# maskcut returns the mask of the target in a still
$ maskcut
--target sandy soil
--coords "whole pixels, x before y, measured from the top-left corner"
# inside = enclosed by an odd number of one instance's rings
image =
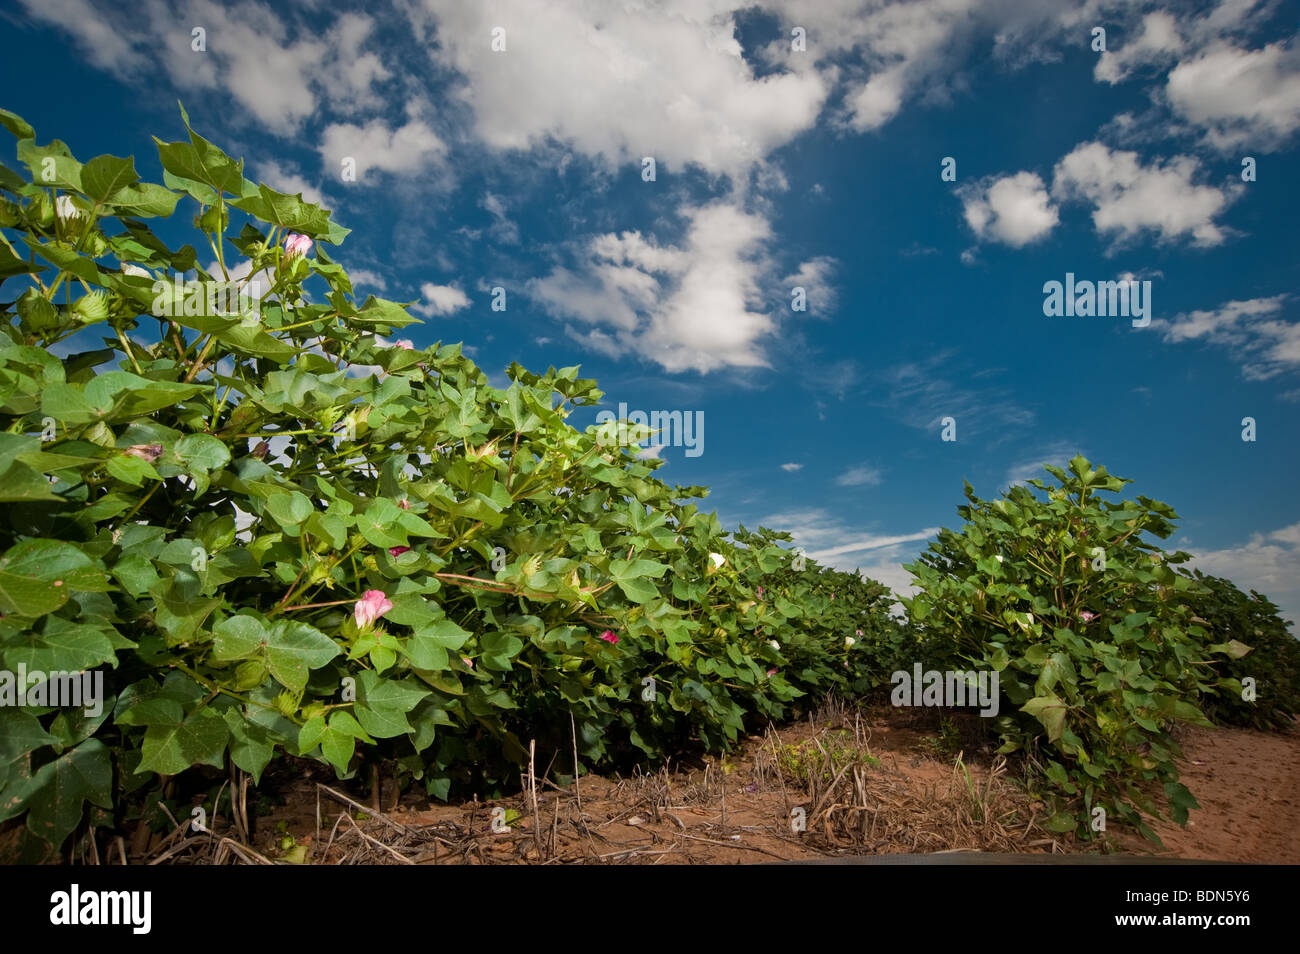
[[[284,857],[280,845],[286,831],[315,863],[741,863],[808,860],[867,854],[969,851],[1064,854],[1099,851],[1097,847],[1038,829],[1042,809],[999,770],[988,752],[965,753],[969,784],[954,763],[951,737],[946,751],[932,722],[886,707],[857,718],[843,716],[807,721],[747,742],[726,760],[707,758],[634,778],[584,777],[575,791],[539,782],[536,809],[527,793],[492,803],[433,804],[418,791],[406,793],[392,813],[377,813],[359,808],[370,799],[363,785],[345,792],[326,769],[303,762],[281,805],[257,822],[251,844],[269,860]],[[1131,831],[1111,832],[1111,850],[1161,857],[1264,863],[1300,863],[1300,730],[1284,734],[1225,728],[1192,728],[1183,734],[1182,778],[1202,806],[1185,830],[1169,821],[1153,825],[1165,844],[1163,850]],[[863,769],[856,795],[850,783],[809,791],[775,767],[778,748],[856,736],[879,762]],[[492,812],[510,809],[509,831],[493,831]],[[808,830],[793,831],[791,811],[802,806],[809,820]],[[358,805],[345,805],[317,783],[354,798]],[[317,830],[317,801],[323,821]]]

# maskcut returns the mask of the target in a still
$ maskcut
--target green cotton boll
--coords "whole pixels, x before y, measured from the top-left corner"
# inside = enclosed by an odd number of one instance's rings
[[[53,201],[46,192],[42,191],[27,207],[27,217],[31,223],[43,229],[47,229],[53,224],[55,217],[55,211]]]
[[[60,323],[58,309],[34,288],[30,288],[16,301],[16,309],[21,319],[21,327],[27,333],[40,334],[57,328]]]
[[[109,299],[107,293],[100,291],[93,291],[75,301],[72,307],[73,314],[83,323],[92,323],[104,320],[109,314]]]
[[[93,231],[85,242],[84,247],[91,258],[98,258],[106,254],[110,247],[105,237],[99,231]]]
[[[9,200],[0,198],[0,227],[9,228],[16,226],[21,218],[21,208]]]

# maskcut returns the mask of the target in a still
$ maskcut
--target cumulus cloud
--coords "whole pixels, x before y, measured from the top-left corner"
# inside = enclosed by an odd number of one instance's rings
[[[634,232],[598,236],[587,245],[587,257],[578,273],[562,267],[527,284],[528,294],[551,313],[578,323],[567,328],[572,336],[594,349],[611,355],[637,353],[671,371],[709,371],[723,367],[764,367],[768,363],[761,343],[777,326],[771,315],[757,304],[764,265],[763,246],[770,236],[769,221],[728,201],[684,207],[681,212],[688,224],[680,246],[661,245]]]
[[[1136,152],[1114,150],[1096,141],[1081,144],[1057,163],[1054,173],[1053,198],[1085,201],[1093,206],[1092,219],[1097,232],[1121,243],[1153,230],[1162,243],[1187,238],[1196,246],[1214,246],[1223,243],[1227,233],[1214,220],[1239,193],[1192,182],[1199,170],[1199,162],[1191,156],[1175,156],[1163,162],[1156,160],[1144,166]]]
[[[398,174],[411,174],[440,161],[447,149],[438,135],[424,121],[412,119],[397,128],[391,128],[382,120],[374,119],[362,126],[349,123],[336,123],[324,128],[318,149],[324,166],[335,174],[340,170],[344,159],[354,159],[357,182],[363,181],[366,172],[372,169]]]
[[[1059,221],[1058,211],[1051,204],[1045,185],[1039,175],[1029,172],[1020,173],[966,185],[956,190],[962,199],[965,219],[978,238],[994,240],[1018,248],[1047,236]]]
[[[181,89],[219,89],[229,94],[245,114],[276,134],[290,135],[328,99],[337,111],[377,106],[380,101],[373,87],[390,76],[375,52],[364,50],[374,22],[362,13],[344,13],[325,31],[301,31],[296,39],[289,38],[292,18],[282,10],[250,0],[232,5],[208,0],[145,0],[133,7],[94,4],[81,0],[21,0],[29,16],[67,31],[93,64],[120,77],[156,84],[160,68]],[[193,50],[193,28],[202,27],[205,50]]]
[[[432,283],[424,283],[421,287],[422,304],[413,305],[411,310],[429,317],[449,315],[470,305],[470,299],[461,289],[450,285],[442,286]]]
[[[1215,550],[1197,550],[1187,547],[1194,557],[1186,565],[1207,574],[1228,579],[1244,591],[1256,590],[1279,606],[1281,616],[1292,621],[1300,619],[1300,521],[1271,532],[1253,534],[1247,542]]]
[[[739,5],[726,3],[608,4],[594,0],[542,3],[525,0],[454,4],[426,0],[415,14],[437,26],[436,60],[465,77],[461,98],[472,109],[477,136],[497,150],[524,150],[553,139],[616,166],[651,156],[671,170],[694,162],[709,171],[737,176],[814,123],[829,90],[819,74],[786,72],[758,76],[743,57],[731,12]],[[493,28],[505,30],[506,52],[493,54],[489,46]]]
[[[304,201],[319,205],[324,204],[323,194],[313,183],[300,174],[296,167],[289,163],[284,163],[274,160],[267,160],[256,166],[259,179],[278,191],[293,195],[301,194]]]
[[[803,468],[803,464],[795,462],[788,462],[781,465],[781,469],[782,469],[788,472],[797,472]]]
[[[1143,19],[1140,31],[1134,39],[1122,45],[1118,50],[1103,52],[1099,57],[1094,70],[1094,77],[1099,81],[1114,84],[1126,79],[1134,70],[1155,64],[1167,64],[1183,51],[1185,46],[1176,18],[1167,11],[1155,11],[1146,15]]]
[[[1256,50],[1244,50],[1227,43],[1220,43],[1181,63],[1168,73],[1166,93],[1171,106],[1178,115],[1205,128],[1207,142],[1225,151],[1247,144],[1268,149],[1277,148],[1300,127],[1300,55],[1277,42]]]

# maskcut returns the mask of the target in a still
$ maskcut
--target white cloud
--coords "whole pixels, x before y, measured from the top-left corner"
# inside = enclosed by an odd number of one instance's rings
[[[1213,221],[1239,193],[1192,183],[1200,163],[1191,156],[1178,156],[1143,166],[1136,152],[1113,150],[1098,141],[1081,144],[1056,164],[1052,192],[1055,198],[1084,200],[1095,206],[1091,217],[1098,232],[1121,242],[1153,229],[1161,242],[1189,237],[1196,246],[1221,245],[1227,234]]]
[[[120,31],[97,11],[89,0],[20,0],[30,17],[67,30],[73,36],[91,63],[102,69],[116,72],[135,60],[136,55],[127,34]],[[17,39],[11,34],[11,43]]]
[[[1150,327],[1157,329],[1167,343],[1201,340],[1226,348],[1241,361],[1244,377],[1254,380],[1262,380],[1300,368],[1300,324],[1282,319],[1281,314],[1288,297],[1285,293],[1270,297],[1230,301],[1212,309],[1181,313],[1169,320],[1153,320]]]
[[[361,50],[374,22],[362,14],[344,13],[323,34],[302,30],[300,39],[290,41],[288,25],[294,20],[282,10],[250,0],[232,5],[206,0],[144,0],[134,7],[91,4],[85,0],[21,0],[29,15],[68,31],[92,64],[117,76],[157,84],[160,69],[183,89],[220,89],[239,105],[238,114],[248,116],[281,136],[293,134],[321,105],[317,92],[323,89],[336,110],[380,105],[372,86],[390,77],[376,53]],[[194,50],[192,29],[203,28],[205,49]]]
[[[387,280],[379,273],[363,268],[350,269],[348,274],[354,288],[364,285],[374,288],[381,292],[387,291]]]
[[[688,223],[681,247],[661,246],[635,232],[602,235],[590,241],[581,274],[559,267],[546,277],[528,282],[528,293],[552,314],[581,323],[585,328],[568,327],[570,334],[591,348],[610,355],[639,354],[670,371],[695,370],[705,372],[722,367],[767,367],[761,341],[777,327],[770,313],[758,309],[760,279],[766,267],[761,250],[770,235],[769,221],[728,201],[680,210]]]
[[[350,111],[381,108],[383,101],[373,87],[392,75],[376,52],[363,52],[362,47],[370,37],[374,24],[370,17],[353,12],[345,12],[339,16],[326,35],[326,41],[333,51],[327,68],[321,69],[318,75],[335,108]]]
[[[963,201],[965,219],[978,238],[992,239],[1017,248],[1022,247],[1047,235],[1056,225],[1059,218],[1057,210],[1051,205],[1043,180],[1036,174],[1022,171],[1016,174],[966,185],[956,190]]]
[[[471,301],[463,291],[452,285],[442,286],[431,283],[425,283],[420,287],[424,303],[413,306],[411,310],[429,317],[449,315],[470,305]]]
[[[323,205],[325,200],[318,188],[300,174],[292,164],[282,164],[275,160],[267,160],[257,165],[257,174],[259,179],[278,191],[293,195],[301,194],[304,202]]]
[[[901,109],[904,89],[903,68],[893,67],[869,78],[849,100],[851,116],[849,121],[852,128],[858,131],[875,130],[894,117]]]
[[[499,196],[489,192],[484,195],[481,205],[493,218],[493,224],[490,230],[491,235],[496,239],[506,244],[518,244],[520,240],[520,232],[517,224],[510,219],[507,214],[505,201]]]
[[[961,387],[942,375],[941,368],[951,357],[950,353],[941,353],[923,361],[903,363],[883,370],[872,376],[874,404],[893,410],[905,425],[940,436],[944,418],[951,417],[956,421],[956,437],[959,442],[980,434],[987,448],[1007,440],[1034,422],[1035,414],[1016,403],[1009,389],[993,386]],[[963,377],[977,379],[969,371]]]
[[[1216,550],[1196,552],[1189,548],[1194,555],[1186,566],[1193,567],[1207,574],[1228,579],[1245,592],[1256,590],[1279,606],[1281,616],[1292,621],[1300,619],[1300,521],[1267,534],[1254,533],[1248,542]]]
[[[1050,486],[1055,482],[1055,478],[1044,469],[1044,464],[1067,469],[1068,462],[1077,454],[1088,456],[1077,444],[1069,441],[1055,441],[1034,455],[1025,455],[1020,461],[1009,468],[1003,479],[1004,488],[1023,483],[1033,478],[1041,479]]]
[[[791,473],[796,472],[802,469],[804,465],[802,463],[792,462],[788,462],[781,465],[781,469]]]
[[[366,172],[372,169],[398,174],[410,174],[440,163],[446,152],[446,146],[435,132],[421,120],[410,119],[400,127],[390,129],[382,120],[372,119],[364,126],[347,123],[337,123],[326,127],[322,134],[319,149],[323,165],[335,175],[341,169],[344,158],[354,159],[357,182],[363,181]]]
[[[796,272],[783,278],[782,285],[788,294],[792,294],[791,290],[800,286],[805,290],[807,314],[817,317],[827,317],[835,308],[837,301],[836,291],[829,281],[831,275],[837,263],[834,258],[827,256],[819,256],[801,263]]]
[[[1269,149],[1277,148],[1300,127],[1300,59],[1295,51],[1276,43],[1252,52],[1221,42],[1178,65],[1168,75],[1166,93],[1170,104],[1178,115],[1205,128],[1207,141],[1218,148],[1226,150],[1245,145]]]
[[[912,577],[903,567],[903,563],[912,561],[926,548],[920,544],[938,534],[939,528],[926,528],[915,532],[891,535],[872,533],[845,523],[822,508],[774,514],[757,521],[760,525],[788,532],[809,557],[824,565],[847,572],[859,570],[866,576],[885,584],[897,596],[913,595]]]
[[[865,464],[851,468],[838,476],[835,481],[837,485],[850,487],[855,486],[878,486],[882,480],[882,472],[878,469]]]
[[[1144,16],[1141,32],[1131,41],[1126,43],[1115,51],[1102,52],[1094,69],[1094,77],[1099,81],[1115,84],[1125,79],[1135,70],[1145,66],[1170,62],[1184,49],[1184,43],[1175,17],[1166,11],[1154,11]]]
[[[695,162],[710,172],[738,175],[813,124],[829,89],[819,74],[786,72],[757,77],[742,56],[731,11],[740,5],[721,2],[611,5],[593,0],[541,3],[525,0],[456,4],[425,0],[423,10],[437,25],[437,59],[466,77],[460,97],[472,108],[477,135],[496,150],[529,149],[552,138],[615,166],[651,156],[670,170]],[[494,53],[489,46],[494,27],[505,29],[506,51]]]

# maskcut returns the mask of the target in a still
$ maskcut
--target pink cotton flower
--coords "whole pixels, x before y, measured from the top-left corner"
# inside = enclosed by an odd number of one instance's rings
[[[380,617],[393,608],[393,603],[389,600],[384,592],[379,590],[367,590],[355,605],[354,610],[354,617],[358,627],[364,629],[368,628]]]
[[[389,548],[390,557],[395,559],[402,554],[411,550],[410,546],[397,546]]]
[[[769,677],[776,674],[778,671],[777,667],[767,670],[767,674]]]
[[[287,256],[291,258],[309,253],[314,244],[312,239],[304,235],[293,233],[285,239],[285,248]]]
[[[1084,623],[1090,622],[1096,618],[1096,614],[1086,610],[1080,612],[1079,617]]]
[[[764,587],[760,586],[757,589],[756,593],[759,598],[762,598],[764,593]]]
[[[405,510],[410,510],[410,504],[408,499],[404,498],[398,502],[399,508]]]
[[[462,662],[468,667],[472,669],[474,668],[474,662],[470,657],[462,656]]]
[[[861,637],[863,636],[863,631],[860,629],[855,630],[856,636]]]
[[[619,638],[610,630],[606,630],[599,638],[612,644],[616,644],[619,642]]]
[[[403,339],[395,342],[393,346],[405,350],[413,350],[413,344],[411,340],[407,339]]]

